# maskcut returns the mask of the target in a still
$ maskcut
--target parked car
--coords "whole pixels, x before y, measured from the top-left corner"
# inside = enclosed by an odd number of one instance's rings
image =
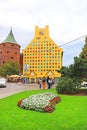
[[[83,87],[87,87],[87,82],[84,82],[80,85]]]
[[[6,83],[8,81],[4,78],[0,78],[0,88],[5,88],[6,87]]]

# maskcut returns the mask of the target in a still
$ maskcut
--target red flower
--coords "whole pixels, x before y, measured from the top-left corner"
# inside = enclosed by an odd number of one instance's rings
[[[19,105],[19,108],[22,102],[22,100],[19,100],[17,104],[18,107]]]
[[[46,106],[44,109],[45,112],[50,112],[48,113],[53,112],[54,109],[50,106]]]

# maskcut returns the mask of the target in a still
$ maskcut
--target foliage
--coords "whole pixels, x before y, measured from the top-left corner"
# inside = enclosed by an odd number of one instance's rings
[[[81,52],[79,56],[81,57],[79,58],[86,59],[87,59],[87,36],[85,39],[85,43],[84,47],[83,47]]]
[[[83,80],[85,79],[86,82],[87,80],[87,38],[86,36],[85,43],[84,48],[83,48],[81,53],[80,53],[79,57],[74,57],[74,63],[72,64],[68,67],[63,66],[60,71],[59,69],[58,72],[60,72],[62,76],[62,77],[59,81],[57,87],[57,91],[61,93],[72,93],[78,90],[76,89],[79,88],[80,85]]]
[[[60,93],[69,93],[73,94],[71,93],[76,93],[79,88],[81,83],[83,80],[84,79],[86,79],[87,81],[87,59],[84,59],[83,57],[83,59],[79,57],[74,57],[74,64],[72,64],[68,67],[64,67],[64,65],[59,72],[60,72],[62,76],[58,83],[57,87],[57,91]]]
[[[75,81],[77,82],[73,82],[73,79],[72,79],[68,77],[63,77],[61,78],[60,78],[56,88],[57,92],[63,94],[73,94],[78,93],[80,85],[79,82]]]
[[[83,59],[79,57],[74,57],[74,64],[72,64],[68,67],[63,66],[61,69],[62,70],[57,71],[61,73],[62,77],[69,77],[73,79],[80,79],[87,78],[87,59]]]
[[[0,68],[0,75],[4,77],[6,77],[8,75],[19,74],[20,68],[19,64],[15,61],[7,61],[7,62],[3,64]]]
[[[84,59],[76,57],[74,59],[74,66],[73,73],[74,77],[81,79],[83,78],[87,78],[87,59]]]
[[[38,111],[40,111],[43,112],[41,111],[48,112],[53,112],[54,110],[54,108],[55,104],[59,102],[60,101],[60,97],[59,97],[55,94],[51,92],[47,92],[39,94],[35,94],[31,96],[29,96],[29,97],[22,100],[19,100],[17,105],[22,108],[27,109]]]
[[[60,75],[63,77],[64,77],[69,74],[69,68],[65,66],[64,66],[59,70],[57,71],[62,74]]]

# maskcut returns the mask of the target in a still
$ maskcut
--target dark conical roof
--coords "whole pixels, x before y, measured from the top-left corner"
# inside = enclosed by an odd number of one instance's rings
[[[3,42],[4,43],[8,43],[6,42],[11,43],[16,43],[17,45],[17,43],[14,37],[12,30],[12,27],[10,31],[10,32],[7,37]]]

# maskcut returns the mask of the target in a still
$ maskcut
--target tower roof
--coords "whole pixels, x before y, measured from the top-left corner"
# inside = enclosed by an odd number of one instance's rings
[[[7,37],[3,42],[4,43],[8,43],[6,42],[12,43],[16,43],[17,45],[17,43],[14,37],[12,30],[12,27]]]

